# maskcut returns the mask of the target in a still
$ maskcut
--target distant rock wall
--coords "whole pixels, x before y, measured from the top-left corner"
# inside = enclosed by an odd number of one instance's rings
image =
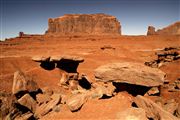
[[[48,29],[46,32],[46,34],[59,35],[70,35],[74,34],[75,35],[79,34],[81,35],[85,34],[90,35],[108,35],[121,34],[121,28],[120,24],[116,18],[116,17],[104,14],[67,14],[63,16],[58,18],[50,18],[48,21]]]
[[[176,23],[170,25],[162,29],[160,29],[156,31],[155,32],[155,28],[153,26],[149,26],[148,28],[147,35],[180,35],[180,22],[176,22]]]

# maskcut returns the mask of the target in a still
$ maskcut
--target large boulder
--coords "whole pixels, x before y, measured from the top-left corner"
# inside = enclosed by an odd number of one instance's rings
[[[166,111],[157,104],[155,103],[151,100],[140,95],[138,95],[134,100],[135,104],[140,108],[144,109],[148,118],[150,118],[154,120],[178,120],[178,118],[174,116],[170,113],[167,111]]]
[[[120,24],[117,19],[113,16],[104,14],[66,14],[66,15],[56,18],[50,18],[48,21],[48,29],[46,33],[46,34],[51,35],[84,35],[82,34],[89,35],[110,35],[114,34],[113,35],[117,34],[117,35],[121,34],[121,28]]]
[[[14,77],[13,81],[12,92],[14,94],[16,94],[20,92],[26,91],[31,92],[35,92],[39,90],[39,88],[36,82],[30,77],[26,76],[23,72],[19,71],[18,71],[14,73]]]
[[[142,64],[136,63],[125,62],[121,63],[112,63],[98,67],[95,71],[95,77],[96,81],[107,82],[112,82],[125,83],[138,85],[150,87],[162,85],[164,82],[165,73],[160,70],[155,68],[151,68],[146,66]]]

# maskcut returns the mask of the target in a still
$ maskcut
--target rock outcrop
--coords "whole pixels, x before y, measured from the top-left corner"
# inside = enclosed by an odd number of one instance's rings
[[[177,22],[166,27],[158,30],[156,32],[155,29],[153,26],[149,26],[148,29],[147,35],[180,35],[180,21]]]
[[[95,70],[95,77],[96,81],[107,82],[127,83],[130,84],[139,85],[149,87],[157,86],[162,85],[164,81],[165,73],[160,70],[148,67],[142,64],[136,63],[125,62],[123,63],[113,63],[102,66],[101,66]]]
[[[110,15],[102,14],[64,14],[66,15],[56,18],[50,18],[48,21],[48,29],[46,33],[46,34],[51,35],[85,35],[112,35],[117,34],[117,35],[121,34],[121,28],[120,24],[116,18],[116,17]]]
[[[180,59],[180,46],[178,47],[168,47],[161,50],[156,51],[155,54],[157,57],[158,58],[152,61],[146,62],[145,61],[145,65],[156,68],[157,67],[161,67],[164,63],[168,62],[172,62],[176,60]]]
[[[156,34],[155,29],[156,28],[152,26],[148,26],[147,36],[148,35],[155,35]]]

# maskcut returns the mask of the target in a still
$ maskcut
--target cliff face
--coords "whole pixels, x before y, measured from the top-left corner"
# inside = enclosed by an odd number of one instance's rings
[[[155,28],[152,26],[149,26],[148,29],[147,35],[180,35],[180,22],[177,22],[173,24],[166,27],[162,29],[160,29],[156,31],[155,32]],[[152,29],[154,28],[154,30]]]
[[[46,34],[61,35],[70,35],[74,34],[74,35],[78,34],[103,35],[121,34],[121,28],[120,24],[117,19],[113,16],[108,15],[104,14],[67,14],[63,16],[58,18],[50,18],[48,21],[48,29],[46,33]]]

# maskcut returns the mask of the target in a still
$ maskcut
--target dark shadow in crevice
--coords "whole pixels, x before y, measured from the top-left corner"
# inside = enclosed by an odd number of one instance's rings
[[[78,112],[80,109],[81,111],[81,109],[83,105],[82,106],[77,109],[78,110],[70,111],[73,112]]]
[[[36,90],[38,91],[29,92],[29,94],[35,101],[36,99],[36,95],[38,94],[42,94],[43,93],[41,89]]]
[[[151,89],[151,87],[142,86],[138,85],[136,85],[125,83],[119,83],[113,82],[113,85],[116,87],[115,92],[118,92],[116,93],[126,91],[130,94],[134,96],[140,95],[144,95],[147,91]]]
[[[103,95],[100,99],[108,99],[112,98],[112,96]]]
[[[29,92],[26,90],[24,91],[19,91],[19,92],[15,94],[16,98],[18,99],[25,95],[25,94]]]
[[[80,86],[83,88],[88,90],[91,89],[91,84],[87,79],[83,77],[83,78],[78,81]]]
[[[21,105],[17,103],[16,102],[15,106],[18,110],[22,112],[22,114],[27,113],[28,111],[32,111],[26,107]]]
[[[69,73],[76,73],[77,72],[77,68],[79,64],[80,63],[70,60],[65,60],[64,59],[60,60],[58,63],[57,61],[57,66],[56,67],[61,69]]]
[[[54,62],[44,61],[42,62],[41,62],[40,66],[46,70],[51,70],[55,69],[55,63]]]
[[[133,107],[139,108],[138,107],[134,101],[131,105]]]

